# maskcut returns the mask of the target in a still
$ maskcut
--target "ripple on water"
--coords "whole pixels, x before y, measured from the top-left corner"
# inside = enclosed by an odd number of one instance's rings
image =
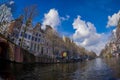
[[[11,66],[12,65],[8,64],[7,69],[4,69],[3,72],[7,71],[5,70],[12,72],[11,71],[14,73],[10,73],[14,76],[15,76],[16,80],[120,80],[120,79],[119,75],[120,76],[119,72],[120,64],[115,63],[111,63],[111,61],[109,60],[105,63],[105,61],[99,58],[89,61],[80,63],[71,63],[65,64],[49,65],[41,66],[41,64],[36,66],[21,65],[15,66],[15,64]],[[114,75],[112,74],[117,74],[118,76],[119,74],[118,79],[114,78]],[[1,76],[0,80],[4,80],[2,79],[3,77]],[[111,68],[113,64],[114,64],[113,68]],[[105,64],[107,63],[109,63],[109,65]],[[1,74],[3,73],[1,72],[0,72]],[[116,66],[118,67],[115,67]],[[119,69],[116,69],[117,68]],[[114,70],[115,69],[117,70]]]

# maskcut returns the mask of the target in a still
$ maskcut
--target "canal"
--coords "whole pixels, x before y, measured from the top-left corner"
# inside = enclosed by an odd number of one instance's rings
[[[37,64],[32,65],[30,64],[23,64],[25,65],[20,64],[6,63],[2,61],[0,61],[0,80],[120,80],[120,58],[116,58],[106,59],[96,58],[96,59],[88,61],[83,62],[75,63],[52,64],[43,65]]]

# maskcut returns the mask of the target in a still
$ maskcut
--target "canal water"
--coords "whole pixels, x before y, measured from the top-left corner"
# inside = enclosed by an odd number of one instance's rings
[[[64,64],[66,63],[60,64],[49,64],[45,65],[35,64],[23,64],[25,65],[20,64],[6,63],[2,61],[0,61],[0,80],[120,80],[120,58],[116,58],[106,59],[96,58],[96,59],[88,61],[81,62],[75,63],[70,63]]]

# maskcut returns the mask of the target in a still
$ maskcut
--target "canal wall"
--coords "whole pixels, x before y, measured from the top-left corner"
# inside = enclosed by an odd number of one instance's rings
[[[32,55],[35,53],[30,53],[30,52],[24,49],[19,47],[20,46],[15,46],[14,53],[14,62],[21,63],[56,63],[57,61],[53,58],[41,56],[37,57],[39,56]]]
[[[0,36],[0,59],[8,60],[9,61],[19,63],[55,63],[58,61],[54,58],[43,56],[39,56],[39,57],[34,55],[34,53],[31,53],[28,51],[13,43],[5,38],[6,37]]]
[[[87,58],[86,59],[83,55],[80,60],[77,60],[75,59],[76,60],[63,58],[61,59],[57,59],[54,57],[50,57],[46,55],[42,54],[44,55],[35,56],[34,53],[32,53],[27,50],[26,50],[15,44],[3,36],[0,36],[0,59],[2,59],[17,63],[62,63],[73,62],[77,62],[86,60]]]

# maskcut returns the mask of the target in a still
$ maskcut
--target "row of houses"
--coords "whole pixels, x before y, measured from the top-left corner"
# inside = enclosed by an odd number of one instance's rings
[[[7,25],[7,30],[5,33],[3,29],[1,33],[8,37],[9,39],[17,45],[27,50],[31,53],[35,55],[36,56],[42,56],[53,57],[51,58],[55,57],[59,57],[57,56],[61,57],[63,52],[67,52],[72,56],[74,52],[73,51],[71,47],[76,44],[71,40],[71,39],[64,36],[62,37],[60,37],[57,33],[51,26],[47,25],[46,24],[46,29],[43,30],[41,27],[42,25],[38,22],[34,27],[31,20],[29,20],[29,22],[27,26],[23,23],[23,16],[20,16],[20,17],[10,22],[8,26]]]
[[[113,30],[110,41],[106,44],[105,48],[101,51],[101,56],[106,57],[119,56],[120,54],[120,45],[118,40],[117,39],[118,35],[116,34],[118,30],[118,28],[114,30]]]
[[[24,19],[23,21],[24,17],[22,16],[20,16],[20,17],[12,21],[9,24],[8,23],[6,27],[2,27],[1,34],[3,34],[10,40],[17,45],[25,49],[30,53],[38,57],[46,57],[62,59],[64,58],[69,60],[70,59],[83,57],[87,56],[91,56],[95,57],[95,53],[87,51],[86,49],[82,47],[75,44],[70,38],[63,36],[62,37],[60,36],[59,35],[50,25],[46,25],[46,28],[44,29],[42,29],[42,24],[38,22],[35,26],[32,24],[32,20],[30,18],[27,23],[28,24],[23,23]],[[6,28],[7,29],[4,29],[2,28]]]
[[[7,5],[2,5],[0,8],[0,10],[4,13],[1,13],[0,20],[0,34],[2,34],[8,39],[15,44],[21,48],[19,49],[23,48],[26,49],[30,53],[34,55],[39,57],[40,56],[44,57],[59,58],[71,59],[72,58],[78,58],[80,56],[90,55],[91,53],[95,54],[92,52],[88,52],[90,51],[84,50],[86,49],[80,46],[77,46],[70,38],[63,36],[64,37],[59,36],[59,34],[49,25],[44,26],[47,28],[43,29],[41,28],[42,24],[38,22],[36,25],[33,25],[32,22],[33,18],[32,20],[33,12],[32,14],[31,12],[29,16],[24,15],[26,16],[22,17],[24,16],[19,16],[18,18],[13,20],[12,13],[11,14],[11,9],[6,6]],[[29,15],[29,12],[27,12],[28,13]],[[5,13],[7,14],[4,14]]]
[[[11,40],[17,45],[21,46],[22,48],[26,49],[31,53],[32,53],[37,56],[46,55],[51,57],[53,56],[52,53],[52,47],[48,44],[50,44],[49,39],[47,39],[46,35],[47,35],[46,31],[49,29],[50,30],[52,30],[52,28],[48,28],[47,26],[46,30],[42,30],[41,28],[41,24],[39,23],[37,23],[34,27],[31,20],[29,23],[29,26],[27,26],[24,24],[23,23],[23,18],[21,15],[19,18],[11,22],[8,28],[9,28],[8,33],[7,33],[10,39]]]

